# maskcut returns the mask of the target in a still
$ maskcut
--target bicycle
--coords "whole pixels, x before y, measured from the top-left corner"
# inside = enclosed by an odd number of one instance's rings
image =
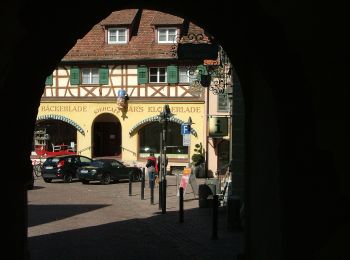
[[[43,166],[44,161],[42,161],[42,157],[41,156],[37,162],[37,160],[33,161],[33,170],[34,176],[38,178],[39,177],[41,176],[41,173]]]

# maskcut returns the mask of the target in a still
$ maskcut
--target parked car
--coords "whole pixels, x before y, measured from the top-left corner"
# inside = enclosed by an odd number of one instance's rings
[[[140,168],[132,166],[126,166],[121,162],[115,159],[96,159],[88,166],[80,167],[77,171],[78,178],[82,181],[83,184],[87,184],[91,181],[100,181],[101,184],[108,184],[112,181],[118,181],[122,179],[129,179],[130,174],[133,181],[137,181],[141,180],[142,176],[142,171]]]
[[[92,159],[85,156],[77,155],[59,155],[61,156],[48,157],[43,164],[42,172],[42,176],[45,182],[50,183],[54,179],[61,179],[67,183],[72,182],[73,178],[77,178],[76,172],[79,167],[90,165]]]

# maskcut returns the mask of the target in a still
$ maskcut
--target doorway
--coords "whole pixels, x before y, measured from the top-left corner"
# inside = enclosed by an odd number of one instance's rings
[[[111,114],[106,113],[98,116],[94,121],[92,129],[93,129],[93,136],[92,145],[93,149],[92,156],[95,157],[101,157],[110,156],[121,157],[121,143],[122,145],[121,136],[121,126],[120,122],[118,118]]]

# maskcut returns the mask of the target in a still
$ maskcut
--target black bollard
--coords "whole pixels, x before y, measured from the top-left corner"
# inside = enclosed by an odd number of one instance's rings
[[[163,192],[163,181],[159,181],[158,185],[159,189],[159,206],[158,208],[159,210],[162,209],[163,201],[162,203],[163,199],[163,194],[162,196]]]
[[[218,195],[214,195],[213,198],[213,208],[212,213],[213,211],[212,220],[212,239],[214,240],[218,238]]]
[[[183,194],[184,190],[183,187],[180,187],[179,190],[179,222],[182,223],[184,222],[184,209],[183,205],[184,201],[183,202],[184,198]]]
[[[129,196],[132,196],[132,173],[129,173]]]
[[[154,203],[154,179],[151,179],[150,182],[150,202],[152,206]]]
[[[166,212],[166,189],[167,183],[166,179],[163,180],[162,193],[162,214],[165,214]]]
[[[144,196],[145,182],[145,168],[142,168],[142,172],[141,185],[141,200],[144,200]]]

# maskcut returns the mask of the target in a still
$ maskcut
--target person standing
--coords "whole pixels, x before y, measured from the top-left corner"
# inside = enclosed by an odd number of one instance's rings
[[[154,155],[154,153],[150,153],[149,157],[147,159],[146,163],[146,167],[149,179],[149,188],[154,187],[154,180],[156,172],[157,159],[156,158]]]

